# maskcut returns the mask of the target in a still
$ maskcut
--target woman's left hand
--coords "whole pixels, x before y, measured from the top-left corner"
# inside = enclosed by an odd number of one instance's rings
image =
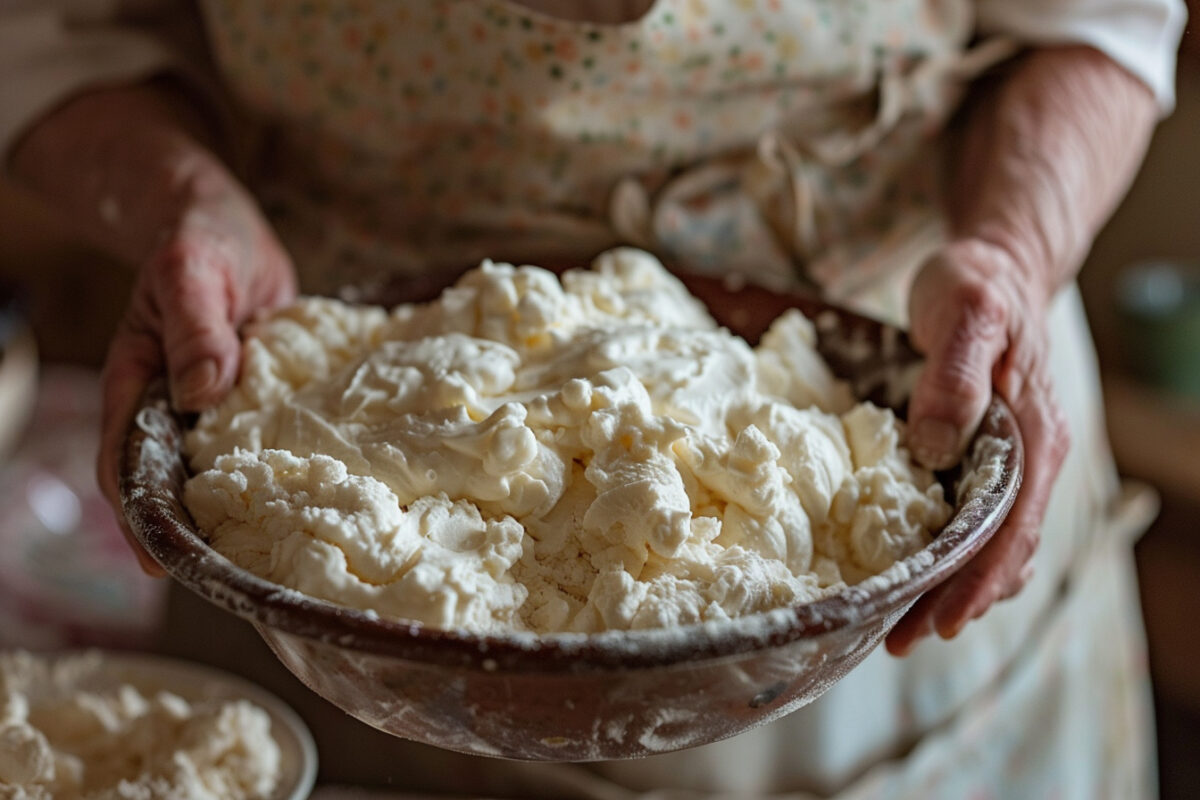
[[[999,246],[976,238],[947,243],[919,272],[910,297],[911,338],[927,360],[910,403],[908,444],[916,460],[935,470],[956,464],[986,409],[994,389],[1013,408],[1024,443],[1025,463],[1021,489],[1007,519],[986,546],[949,580],[923,595],[887,636],[886,647],[894,655],[905,655],[923,638],[935,632],[947,640],[998,601],[1014,596],[1032,576],[1031,558],[1039,542],[1041,524],[1049,496],[1069,445],[1066,420],[1057,402],[1048,370],[1047,293],[1036,281],[1023,280],[1012,255]]]

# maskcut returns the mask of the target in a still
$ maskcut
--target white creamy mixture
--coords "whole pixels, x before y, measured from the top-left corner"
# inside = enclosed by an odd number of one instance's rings
[[[605,254],[588,270],[555,275],[537,268],[485,262],[431,304],[386,310],[309,297],[251,327],[239,384],[224,404],[202,415],[186,442],[194,477],[186,484],[185,504],[216,549],[247,570],[315,597],[437,627],[479,631],[593,631],[670,626],[732,617],[812,599],[881,571],[921,548],[950,515],[940,485],[901,448],[901,423],[887,410],[856,402],[815,352],[813,327],[798,311],[782,314],[756,348],[716,325],[701,304],[649,254],[624,248]]]
[[[166,691],[144,693],[131,684],[106,681],[101,659],[96,656],[71,656],[50,661],[22,652],[0,654],[0,800],[250,800],[270,797],[280,778],[280,749],[270,733],[270,717],[260,708],[242,700],[211,700],[192,702]]]

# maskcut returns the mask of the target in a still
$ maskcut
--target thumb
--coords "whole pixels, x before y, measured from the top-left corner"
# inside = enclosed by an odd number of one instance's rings
[[[1008,303],[997,282],[984,276],[954,256],[952,251],[945,251],[925,265],[914,284],[910,300],[911,337],[915,347],[927,357],[909,404],[908,446],[916,459],[930,469],[945,469],[956,463],[983,415],[991,398],[993,367],[1008,347]]]
[[[232,283],[229,265],[223,262],[217,248],[185,243],[169,245],[160,255],[154,272],[159,284],[155,293],[162,328],[162,343],[173,403],[179,410],[196,411],[215,404],[226,394],[236,378],[240,353],[240,343],[234,323],[235,288]]]

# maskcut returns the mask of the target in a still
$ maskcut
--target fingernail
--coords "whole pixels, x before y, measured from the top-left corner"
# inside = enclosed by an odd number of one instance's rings
[[[188,405],[213,387],[217,380],[218,374],[218,367],[214,360],[209,359],[200,362],[186,371],[177,382],[175,396],[176,402],[181,405]]]
[[[957,637],[965,626],[967,621],[966,619],[955,619],[944,625],[939,625],[936,632],[941,639],[946,640],[950,640]]]
[[[961,434],[956,426],[942,420],[927,418],[918,422],[910,433],[909,442],[913,454],[919,462],[932,469],[944,469],[953,465],[957,460]]]
[[[139,547],[135,547],[135,552],[139,565],[144,574],[153,578],[162,578],[166,574],[164,568],[160,565],[147,553]]]

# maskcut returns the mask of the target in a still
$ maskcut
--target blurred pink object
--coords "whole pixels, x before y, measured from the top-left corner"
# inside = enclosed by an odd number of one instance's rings
[[[95,480],[94,461],[98,446],[100,404],[99,375],[93,371],[49,366],[40,376],[31,420],[0,470],[0,501],[5,512],[0,520],[0,646],[44,649],[86,645],[113,647],[145,647],[154,635],[165,601],[166,583],[144,576]]]

